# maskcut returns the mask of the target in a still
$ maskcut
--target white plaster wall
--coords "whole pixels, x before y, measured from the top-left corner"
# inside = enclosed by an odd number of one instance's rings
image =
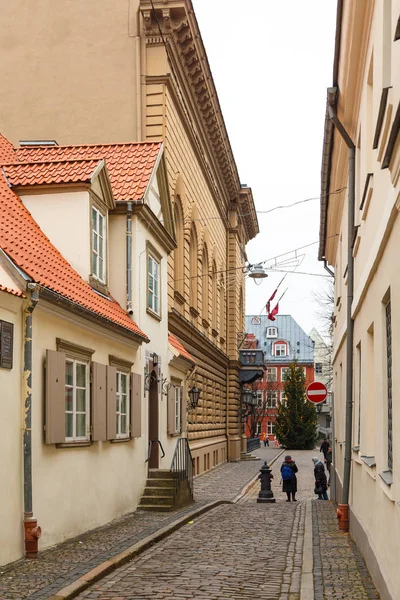
[[[75,191],[66,193],[49,193],[29,195],[20,194],[23,202],[39,226],[52,243],[86,282],[91,271],[91,255],[90,251],[91,221],[89,193],[84,191]]]
[[[0,319],[14,323],[13,369],[0,369],[0,421],[3,425],[0,440],[0,479],[1,483],[0,504],[0,513],[2,517],[2,525],[0,551],[0,566],[19,559],[23,552],[23,468],[22,455],[23,451],[22,434],[22,376],[23,366],[22,361],[23,351],[22,347],[23,325],[22,300],[4,292],[0,292]]]
[[[147,472],[145,462],[145,436],[125,443],[95,442],[89,447],[73,448],[59,448],[44,443],[43,432],[44,364],[46,349],[56,350],[56,336],[74,343],[95,349],[92,359],[103,364],[109,364],[109,353],[134,362],[133,372],[141,372],[137,367],[138,353],[130,343],[92,326],[85,327],[83,321],[66,318],[45,310],[43,301],[38,304],[34,314],[33,338],[34,342],[33,417],[33,509],[43,532],[40,544],[42,549],[106,523],[116,517],[135,510],[143,490]],[[146,415],[142,414],[142,434]]]
[[[109,225],[108,247],[109,263],[109,275],[108,279],[109,285],[109,290],[111,294],[124,309],[127,307],[126,290],[126,215],[120,214],[109,215],[108,221]]]

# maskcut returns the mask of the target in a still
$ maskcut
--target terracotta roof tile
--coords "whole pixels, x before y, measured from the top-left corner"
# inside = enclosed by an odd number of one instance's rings
[[[4,177],[0,174],[0,246],[15,263],[21,269],[31,277],[33,281],[78,305],[107,320],[141,337],[144,341],[148,341],[147,337],[113,298],[108,299],[96,293],[78,274],[51,243],[39,227],[23,204],[21,200],[8,186]]]
[[[189,352],[186,350],[182,344],[173,334],[169,333],[168,338],[169,343],[177,350],[179,354],[194,364],[196,363],[195,359],[191,356]]]
[[[12,163],[18,160],[13,146],[0,132],[0,165],[7,163]]]
[[[21,163],[6,165],[3,166],[4,173],[10,186],[20,186],[63,183],[90,182],[91,177],[100,162],[97,158],[89,160],[77,160],[27,163]]]
[[[18,160],[22,162],[85,160],[98,160],[105,159],[114,196],[116,201],[138,201],[143,198],[162,146],[162,142],[143,142],[139,143],[69,146],[36,146],[19,148],[15,149]]]
[[[25,294],[21,291],[19,290],[15,290],[11,288],[9,288],[0,284],[0,291],[2,291],[10,294],[16,296],[23,298],[26,298]]]

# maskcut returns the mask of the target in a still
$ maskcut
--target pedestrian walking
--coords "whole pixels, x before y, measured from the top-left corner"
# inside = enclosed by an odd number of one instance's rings
[[[269,446],[269,438],[267,434],[266,436],[266,440],[265,438],[266,446],[270,447]]]
[[[325,456],[325,460],[326,468],[328,472],[329,476],[328,481],[328,487],[330,484],[331,474],[332,454],[332,449],[333,448],[329,447],[327,452]]]
[[[328,500],[327,490],[328,484],[327,486],[327,481],[324,464],[317,457],[313,457],[312,460],[314,464],[314,468],[315,486],[314,491],[318,496],[318,500]]]
[[[320,452],[323,452],[324,456],[325,459],[326,455],[326,454],[329,448],[329,443],[327,439],[325,438],[322,443],[320,447]]]
[[[287,493],[287,502],[293,501],[297,501],[295,496],[297,491],[297,480],[296,473],[298,472],[298,468],[295,462],[290,455],[286,455],[284,461],[281,466],[282,487],[282,491]]]
[[[261,436],[261,440],[263,441],[264,445],[265,448],[267,444],[267,436],[266,432],[263,432]]]

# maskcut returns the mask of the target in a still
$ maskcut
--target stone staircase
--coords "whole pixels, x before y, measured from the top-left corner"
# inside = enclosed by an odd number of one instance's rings
[[[142,510],[163,512],[168,511],[174,508],[175,500],[175,483],[173,475],[170,470],[154,469],[149,469],[147,482],[142,496],[138,508]]]
[[[241,452],[241,456],[240,457],[242,461],[249,461],[260,460],[260,458],[252,454],[245,452]]]

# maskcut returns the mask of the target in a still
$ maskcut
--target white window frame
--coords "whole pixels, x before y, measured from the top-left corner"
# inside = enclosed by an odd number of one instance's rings
[[[285,382],[285,378],[284,377],[286,373],[290,370],[290,367],[281,367],[281,382]]]
[[[267,367],[266,376],[266,381],[269,382],[276,382],[277,380],[277,367]]]
[[[91,264],[92,276],[100,282],[105,283],[106,281],[106,216],[98,209],[94,206],[92,206],[91,220],[92,228],[92,257]],[[102,244],[102,253],[99,252],[99,243],[100,239]],[[102,274],[100,274],[100,259],[102,262]],[[100,230],[100,218],[102,222],[101,232]]]
[[[267,331],[266,336],[268,338],[277,338],[278,336],[278,332],[276,327],[267,327]]]
[[[181,424],[181,417],[182,395],[182,387],[179,385],[174,385],[174,392],[175,414],[175,427],[177,432],[180,433],[182,429]]]
[[[267,426],[267,434],[270,435],[275,435],[275,422],[273,421],[268,421]]]
[[[284,390],[283,389],[280,393],[280,403],[284,405],[286,404],[287,400],[287,396]]]
[[[130,374],[124,371],[118,370],[116,372],[116,439],[125,439],[130,437]],[[124,377],[126,380],[126,392],[122,393],[122,381]],[[126,419],[126,431],[122,431],[122,420],[125,415]],[[125,406],[126,410],[123,412],[121,409],[124,396],[126,402]]]
[[[154,256],[151,252],[148,252],[147,257],[147,306],[148,310],[157,315],[160,316],[161,312],[160,301],[160,281],[161,261]],[[151,289],[151,281],[153,284],[153,289]]]
[[[257,422],[256,425],[256,432],[255,432],[257,436],[260,435],[261,435],[262,431],[262,424],[261,422]]]
[[[278,394],[277,390],[267,390],[266,395],[266,408],[270,408],[273,409],[277,407],[278,398]]]
[[[257,390],[257,405],[258,407],[262,407],[263,403],[263,391],[261,390]]]
[[[273,350],[274,350],[273,355],[277,357],[284,357],[288,355],[288,350],[287,343],[283,342],[281,343],[274,343]],[[282,349],[284,349],[284,353],[282,353]]]
[[[65,442],[86,441],[90,440],[90,376],[89,374],[90,370],[88,361],[77,359],[70,357],[66,357],[65,384],[65,390],[72,389],[72,410],[65,410]],[[76,375],[77,365],[84,365],[86,370],[85,377],[85,387],[75,385],[77,377]],[[84,436],[79,436],[76,434],[77,426],[77,416],[84,413],[85,417],[86,432]],[[77,390],[85,389],[85,411],[77,411]],[[73,364],[72,379],[72,385],[67,384],[67,364]],[[67,415],[72,414],[72,436],[67,436]]]

